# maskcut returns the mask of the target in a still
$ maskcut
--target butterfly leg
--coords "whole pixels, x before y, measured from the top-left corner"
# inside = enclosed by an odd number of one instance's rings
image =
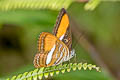
[[[62,59],[61,65],[63,65],[63,61]]]
[[[68,61],[70,65],[70,58]],[[69,55],[69,57],[70,57],[70,56]]]
[[[76,54],[74,55],[75,57],[74,56],[75,64],[77,62],[76,58]]]
[[[70,67],[70,59],[68,61],[69,63],[69,69]],[[69,53],[69,58],[70,58],[70,54]]]
[[[74,48],[71,52],[71,56],[74,57],[74,61],[77,62],[76,58],[76,54]]]

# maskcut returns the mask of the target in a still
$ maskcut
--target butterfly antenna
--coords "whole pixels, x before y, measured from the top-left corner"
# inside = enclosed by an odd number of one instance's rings
[[[73,47],[74,49],[78,46],[77,43],[78,45],[78,40],[75,40]],[[79,40],[80,40],[83,35],[84,34],[81,34],[78,36]]]
[[[80,45],[76,45],[78,44],[78,40],[75,40],[74,46],[73,47],[74,49]],[[77,59],[76,54],[75,52],[74,58],[75,64],[77,61]],[[84,34],[82,34],[81,33],[78,37],[80,40],[83,35]]]

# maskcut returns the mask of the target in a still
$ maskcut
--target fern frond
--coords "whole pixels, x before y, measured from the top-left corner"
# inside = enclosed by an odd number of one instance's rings
[[[1,11],[5,11],[19,9],[39,9],[37,10],[41,9],[45,9],[60,10],[62,8],[63,8],[67,9],[70,5],[71,3],[76,1],[78,0],[0,0],[0,9]],[[98,5],[101,1],[102,0],[89,0],[88,3],[86,3],[84,7],[86,11],[87,10],[94,10]]]
[[[73,1],[74,0],[0,0],[0,10],[5,11],[17,9],[44,9],[44,8],[48,9],[59,10],[64,7],[65,8],[67,9],[69,6]]]
[[[45,67],[47,68],[43,67],[39,69],[36,69],[32,71],[23,73],[24,74],[19,74],[18,76],[14,76],[11,78],[5,79],[8,80],[27,80],[25,79],[30,80],[34,79],[32,80],[42,79],[44,77],[45,78],[49,78],[47,77],[55,75],[56,72],[57,75],[61,73],[60,72],[62,73],[69,72],[72,70],[74,71],[78,69],[79,70],[81,70],[83,67],[84,70],[89,69],[89,70],[96,69],[96,71],[101,72],[99,67],[96,67],[96,65],[89,64],[85,63],[84,64],[82,63],[73,63],[75,64],[71,63],[70,64],[58,65],[59,66]]]
[[[89,0],[89,2],[85,4],[84,8],[86,9],[84,10],[91,10],[92,11],[93,10],[100,4],[101,0]]]

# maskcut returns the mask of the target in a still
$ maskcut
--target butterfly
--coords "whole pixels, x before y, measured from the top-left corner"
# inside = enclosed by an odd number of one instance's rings
[[[54,66],[62,63],[63,62],[70,60],[75,54],[75,50],[73,49],[72,48],[72,39],[70,26],[69,22],[69,18],[67,13],[65,9],[63,8],[62,8],[59,14],[54,28],[52,33],[44,32],[41,33],[38,40],[38,53],[35,55],[34,60],[33,62],[35,67],[37,68],[44,67]]]

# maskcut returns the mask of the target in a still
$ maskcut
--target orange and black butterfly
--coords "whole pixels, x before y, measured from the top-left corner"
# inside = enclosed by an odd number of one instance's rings
[[[71,31],[69,23],[69,18],[64,8],[62,8],[59,14],[58,18],[56,22],[56,24],[53,30],[53,34],[46,32],[42,32],[39,37],[38,44],[38,52],[35,56],[34,61],[34,66],[37,68],[41,67],[45,67],[57,65],[63,62],[70,60],[75,54],[74,48],[73,50],[72,47],[72,40]]]

